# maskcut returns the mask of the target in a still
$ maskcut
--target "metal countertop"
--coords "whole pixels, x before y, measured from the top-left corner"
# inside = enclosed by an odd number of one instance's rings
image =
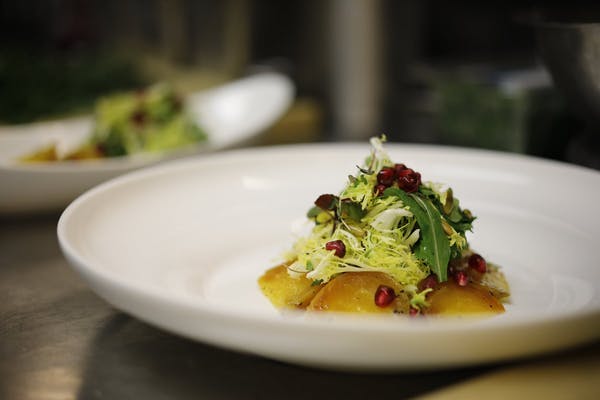
[[[440,371],[388,374],[356,374],[332,372],[299,367],[248,355],[231,352],[188,340],[154,328],[111,307],[93,293],[69,267],[58,246],[56,235],[57,214],[36,217],[0,219],[0,399],[233,399],[310,399],[322,398],[349,399],[425,397],[435,399],[475,397],[502,398],[528,393],[530,397],[559,398],[568,392],[568,398],[591,398],[600,391],[600,342],[557,354],[509,363]]]

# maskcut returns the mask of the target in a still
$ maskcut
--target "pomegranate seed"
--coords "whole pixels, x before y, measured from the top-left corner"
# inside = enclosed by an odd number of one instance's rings
[[[104,156],[107,156],[107,152],[105,146],[101,143],[97,143],[95,147],[96,147],[96,151],[100,154]]]
[[[453,264],[452,260],[451,260],[448,266],[448,273],[449,275],[453,275],[455,274],[457,270],[455,265]]]
[[[398,175],[397,181],[399,188],[407,192],[407,193],[416,192],[418,188],[421,183],[421,178],[420,173],[416,172],[409,168],[408,168],[401,171]]]
[[[391,186],[395,178],[396,174],[394,168],[390,167],[383,167],[377,175],[377,182],[386,186]]]
[[[374,299],[375,303],[378,307],[385,307],[392,303],[396,296],[394,289],[388,286],[383,285],[379,285],[375,293]]]
[[[324,210],[329,210],[333,209],[336,198],[336,196],[332,194],[322,194],[315,200],[314,204],[318,207]]]
[[[399,175],[403,170],[407,169],[406,165],[401,163],[398,163],[394,165],[394,168],[396,176],[400,176]]]
[[[467,274],[463,271],[457,271],[454,276],[454,278],[457,284],[462,287],[466,286],[468,283],[468,278]]]
[[[144,125],[144,124],[146,120],[146,113],[142,110],[136,110],[131,116],[131,120],[135,125],[140,126]]]
[[[389,186],[387,186],[383,184],[378,184],[377,186],[376,184],[375,191],[376,195],[378,196],[382,195],[385,190]]]
[[[432,274],[430,274],[425,278],[418,284],[419,290],[432,289],[434,289],[438,284],[438,280],[436,275]]]
[[[419,315],[420,311],[419,309],[411,307],[409,310],[409,315],[412,317]]]
[[[336,256],[342,258],[344,257],[346,252],[346,248],[344,242],[341,240],[335,240],[333,241],[327,242],[325,245],[325,249],[329,251],[334,250]]]
[[[487,269],[487,264],[484,258],[478,254],[475,253],[470,256],[468,260],[469,267],[481,273],[485,273]]]
[[[174,110],[181,110],[183,105],[183,101],[180,97],[175,95],[172,99],[172,106]]]

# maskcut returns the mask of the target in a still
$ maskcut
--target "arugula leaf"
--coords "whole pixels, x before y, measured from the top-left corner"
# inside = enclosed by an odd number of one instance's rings
[[[437,197],[434,191],[430,188],[424,185],[420,185],[418,191],[424,195],[430,198],[437,198]]]
[[[430,199],[413,193],[407,193],[402,190],[395,188],[390,188],[385,190],[384,195],[388,196],[391,195],[399,197],[415,216],[420,229],[420,233],[421,237],[416,244],[415,251],[416,256],[428,264],[432,270],[437,275],[439,282],[447,281],[447,274],[448,264],[450,257],[450,242],[442,227],[442,217],[439,211]]]

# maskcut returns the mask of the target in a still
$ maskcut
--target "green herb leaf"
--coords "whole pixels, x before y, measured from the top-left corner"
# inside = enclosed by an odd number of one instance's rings
[[[472,223],[476,217],[468,214],[460,208],[460,204],[458,199],[452,196],[452,206],[449,212],[445,212],[443,204],[439,201],[438,197],[432,189],[426,186],[422,185],[419,188],[419,192],[427,198],[438,210],[443,217],[452,227],[455,230],[459,233],[463,234],[467,231],[472,231]]]
[[[308,260],[306,263],[306,270],[308,271],[312,271],[314,268],[312,261]]]
[[[448,216],[448,219],[452,222],[458,223],[459,222],[463,219],[463,215],[460,211],[458,204],[458,200],[454,200],[454,204],[455,203]]]
[[[449,220],[449,224],[453,227],[453,229],[459,233],[463,234],[463,236],[466,231],[471,231],[472,229],[472,223],[468,221],[462,221],[457,223],[450,221]]]
[[[472,222],[476,219],[472,216],[468,215],[460,209],[458,199],[455,198],[453,208],[450,214],[447,219],[450,224],[457,232],[462,233],[472,230]]]
[[[424,185],[420,185],[418,189],[419,192],[428,197],[436,197],[436,195],[434,191],[430,188]]]
[[[375,172],[370,169],[363,168],[357,165],[356,167],[360,170],[359,171],[363,173],[363,174],[370,175],[375,174],[373,173]]]
[[[343,218],[347,217],[351,219],[356,221],[360,221],[364,217],[365,213],[360,204],[344,198],[341,202],[341,214]]]
[[[310,218],[316,218],[322,211],[322,209],[316,206],[313,206],[307,213],[307,217]]]
[[[416,243],[415,252],[416,256],[428,264],[432,270],[437,275],[439,282],[447,281],[447,274],[448,264],[450,257],[450,242],[442,227],[441,214],[430,199],[412,193],[410,194],[396,188],[388,188],[383,194],[387,196],[392,195],[400,198],[403,202],[415,216],[420,229],[420,240]]]

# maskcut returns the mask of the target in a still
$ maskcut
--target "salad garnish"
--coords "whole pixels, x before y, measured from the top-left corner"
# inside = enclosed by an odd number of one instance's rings
[[[500,301],[509,296],[508,284],[498,268],[470,249],[467,237],[475,218],[470,211],[461,207],[451,188],[444,185],[423,180],[420,173],[404,164],[392,162],[383,146],[386,136],[370,138],[371,152],[338,194],[325,193],[318,196],[306,215],[313,224],[310,234],[298,238],[286,255],[282,264],[267,271],[259,280],[262,291],[275,305],[320,310],[368,312],[390,312],[414,315],[425,313],[431,314],[496,313],[505,311]]]
[[[76,149],[66,154],[60,154],[55,143],[23,157],[21,161],[34,162],[89,159],[124,156],[142,152],[156,152],[170,150],[195,144],[206,140],[207,136],[186,111],[182,99],[169,84],[159,83],[140,91],[115,94],[99,99],[95,105],[93,129],[86,141]]]
[[[422,181],[419,173],[402,164],[394,164],[383,147],[386,137],[371,138],[372,150],[364,165],[359,167],[356,175],[350,177],[348,182],[339,195],[323,194],[318,197],[307,215],[316,224],[310,236],[299,239],[286,257],[295,260],[289,267],[292,272],[303,273],[310,279],[326,282],[337,274],[350,271],[377,271],[389,274],[402,284],[415,285],[433,271],[440,283],[448,279],[448,263],[451,257],[459,255],[467,246],[466,232],[471,230],[474,218],[470,212],[460,208],[458,199],[454,198],[451,189],[444,189],[441,185]]]

